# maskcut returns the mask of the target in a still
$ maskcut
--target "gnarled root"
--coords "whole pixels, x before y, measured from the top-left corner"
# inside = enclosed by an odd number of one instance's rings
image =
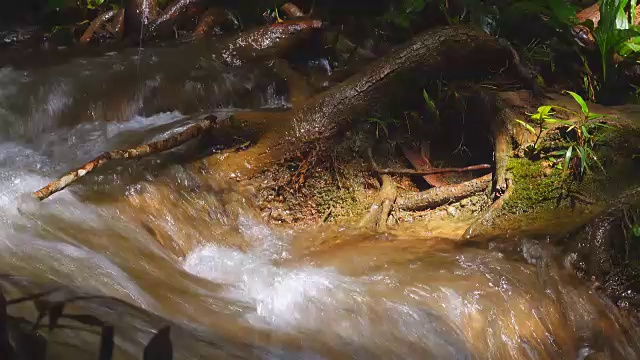
[[[37,191],[32,194],[37,198],[43,200],[68,186],[75,181],[101,166],[110,160],[123,159],[134,159],[169,150],[177,147],[213,128],[217,124],[215,116],[209,116],[204,119],[192,125],[175,135],[165,139],[141,145],[132,149],[120,150],[115,150],[104,153],[77,169],[70,172]]]
[[[380,177],[382,184],[379,192],[369,211],[359,223],[359,227],[373,229],[380,231],[386,231],[387,221],[397,197],[397,188],[392,178],[388,175],[381,175]]]
[[[480,230],[484,227],[489,227],[493,226],[496,218],[497,218],[504,203],[510,196],[513,192],[513,183],[510,173],[506,177],[506,182],[507,186],[506,190],[502,196],[492,203],[490,207],[485,211],[481,217],[476,220],[473,224],[469,226],[463,235],[463,239],[468,239],[478,234]]]
[[[489,174],[460,184],[448,185],[434,188],[406,197],[399,199],[397,203],[397,207],[402,210],[415,211],[438,207],[453,202],[457,202],[487,189],[491,182],[492,176]]]

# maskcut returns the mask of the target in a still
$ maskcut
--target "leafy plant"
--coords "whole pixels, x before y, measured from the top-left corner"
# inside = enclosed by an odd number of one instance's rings
[[[593,32],[594,37],[598,46],[601,58],[603,81],[607,80],[607,72],[616,66],[613,63],[614,55],[618,54],[623,57],[628,57],[636,53],[640,50],[640,28],[634,25],[635,21],[635,10],[629,11],[629,15],[626,14],[625,9],[630,0],[602,0],[600,7],[600,20],[597,27]],[[631,0],[630,5],[632,10],[636,8],[636,0]]]
[[[427,0],[401,0],[399,4],[395,4],[392,2],[390,7],[383,17],[385,20],[389,21],[398,26],[404,28],[409,28],[411,21],[415,18],[417,14],[423,10],[427,3]]]
[[[385,134],[387,138],[388,136],[389,138],[389,133],[388,126],[391,124],[398,125],[398,121],[394,119],[386,119],[376,118],[370,117],[372,118],[368,118],[368,121],[376,125],[376,138],[379,138],[379,133],[381,129]]]
[[[571,173],[582,176],[589,170],[592,163],[596,163],[604,173],[604,168],[598,159],[593,149],[597,142],[596,132],[598,128],[608,128],[609,126],[600,122],[604,115],[591,112],[583,98],[579,95],[570,91],[566,91],[580,106],[580,113],[555,105],[540,106],[535,113],[529,114],[530,122],[526,122],[522,120],[515,120],[537,137],[532,147],[534,151],[538,151],[538,145],[544,131],[551,125],[558,125],[566,127],[565,133],[568,144],[566,148],[550,153],[550,160],[555,161],[565,174]],[[572,114],[575,118],[567,120],[555,118],[554,109],[564,110]],[[559,159],[554,158],[559,155]]]
[[[575,25],[576,19],[577,7],[564,0],[528,0],[526,1],[518,1],[513,3],[509,10],[512,15],[520,13],[540,14],[548,18],[550,23],[556,27],[569,26]]]

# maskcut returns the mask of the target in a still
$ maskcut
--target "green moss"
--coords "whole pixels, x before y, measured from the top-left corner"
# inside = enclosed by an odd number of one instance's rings
[[[508,170],[513,176],[515,186],[513,194],[504,203],[503,210],[509,213],[521,214],[529,212],[537,208],[546,207],[554,205],[556,200],[560,193],[561,177],[561,172],[557,169],[546,169],[541,161],[536,162],[521,158],[509,159]]]

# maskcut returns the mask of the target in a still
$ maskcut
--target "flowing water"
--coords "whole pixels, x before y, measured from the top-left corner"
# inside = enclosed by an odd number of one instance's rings
[[[324,226],[311,229],[283,230],[266,225],[251,204],[251,198],[227,180],[200,174],[195,167],[176,165],[169,156],[112,165],[40,204],[28,195],[55,177],[104,151],[158,139],[186,125],[189,120],[179,112],[155,107],[164,100],[198,100],[184,111],[217,106],[222,115],[232,110],[222,108],[286,106],[270,68],[258,66],[235,70],[204,64],[200,73],[180,78],[172,72],[188,53],[169,50],[146,50],[138,76],[136,52],[112,54],[30,69],[0,67],[0,272],[13,276],[0,278],[10,295],[64,285],[56,294],[60,299],[71,298],[73,290],[105,297],[72,301],[64,313],[91,314],[116,325],[116,358],[141,359],[143,348],[157,329],[170,323],[176,359],[222,358],[307,359],[348,358],[371,359],[640,359],[640,334],[609,302],[582,284],[564,266],[550,244],[534,239],[514,239],[473,246],[449,239],[430,237],[419,225],[391,234],[368,233],[345,227]],[[49,334],[49,358],[97,358],[99,334],[67,327]],[[170,97],[153,91],[173,76]],[[33,316],[28,304],[10,310]]]

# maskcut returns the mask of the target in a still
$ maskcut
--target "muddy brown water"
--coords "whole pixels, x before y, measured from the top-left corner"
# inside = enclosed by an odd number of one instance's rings
[[[66,308],[65,313],[91,314],[116,325],[116,359],[141,359],[144,346],[158,328],[170,324],[176,359],[242,358],[247,359],[426,359],[640,359],[640,333],[610,302],[582,283],[557,259],[553,247],[541,238],[524,237],[472,246],[454,238],[464,228],[460,224],[412,225],[387,234],[371,233],[347,227],[324,226],[302,229],[278,229],[263,222],[247,194],[231,180],[202,175],[192,167],[172,164],[164,157],[114,165],[39,204],[28,195],[60,174],[106,150],[167,136],[186,123],[180,112],[139,111],[140,104],[121,122],[105,121],[98,112],[87,112],[86,103],[101,103],[104,88],[94,93],[85,91],[112,78],[102,68],[120,53],[98,58],[74,60],[67,64],[33,70],[0,68],[0,272],[17,278],[0,280],[9,298],[57,285],[104,297],[75,301]],[[251,98],[241,105],[259,107],[287,106],[274,92],[274,82],[253,67],[230,71],[213,66],[206,84],[217,89],[243,81]],[[97,359],[99,336],[94,332],[69,328],[41,332],[49,338],[49,359]],[[160,77],[163,69],[150,66],[134,85],[114,92],[129,91],[132,104],[145,90],[155,70]],[[10,313],[34,317],[29,303],[10,308]],[[234,97],[216,91],[210,104],[224,104]],[[78,113],[88,114],[83,120],[66,118]],[[61,299],[69,296],[69,290],[58,290]],[[221,116],[235,110],[219,109]]]

